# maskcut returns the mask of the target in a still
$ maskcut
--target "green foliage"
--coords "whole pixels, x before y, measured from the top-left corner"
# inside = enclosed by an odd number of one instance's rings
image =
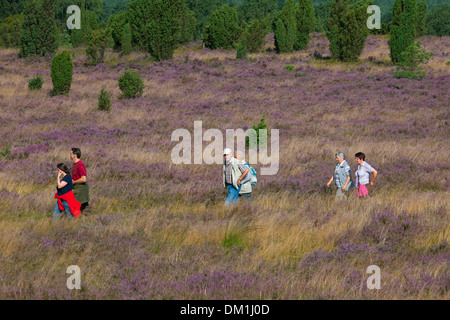
[[[236,42],[238,40],[241,31],[238,22],[237,12],[235,7],[230,7],[228,4],[223,6],[218,10],[212,13],[210,19],[210,23],[206,28],[203,40],[206,47],[213,49],[221,48],[230,49],[235,48]]]
[[[291,71],[295,71],[295,67],[292,65],[287,65],[285,68],[286,70]]]
[[[236,59],[245,59],[247,56],[247,41],[245,35],[239,42],[237,49]]]
[[[437,36],[450,36],[450,4],[446,3],[440,4],[442,5],[437,6],[430,12],[428,14],[426,18],[426,29],[429,34]]]
[[[89,59],[89,63],[95,65],[104,61],[104,54],[107,47],[110,39],[111,33],[109,29],[104,30],[103,28],[98,30],[91,30],[90,34],[87,37],[87,42],[88,44],[86,50],[86,54]]]
[[[414,39],[416,35],[416,9],[417,5],[416,0],[395,0],[393,13],[394,15],[391,28],[390,39],[388,42],[390,49],[390,56],[393,63],[397,64],[401,61],[402,53],[405,50],[414,43]]]
[[[136,70],[127,70],[120,76],[119,81],[119,87],[123,93],[119,98],[134,98],[142,96],[144,87],[143,81],[139,74]]]
[[[273,27],[275,42],[275,48],[278,53],[288,53],[293,51],[297,36],[296,16],[294,0],[287,0],[285,5],[281,11],[274,19]]]
[[[424,0],[420,0],[417,2],[417,6],[416,23],[416,36],[420,37],[426,34],[426,22],[427,8],[426,1]]]
[[[254,147],[259,146],[262,148],[266,148],[267,146],[267,141],[264,137],[260,137],[259,132],[260,128],[261,130],[266,129],[267,131],[267,125],[265,117],[265,115],[264,114],[260,121],[257,125],[253,125],[252,127],[256,132],[256,145],[253,145],[253,140],[248,137],[246,137],[246,146],[249,147],[253,148]]]
[[[54,56],[52,60],[51,67],[51,76],[53,84],[53,95],[58,95],[65,94],[69,93],[71,85],[73,72],[73,65],[71,57],[69,51],[64,51]]]
[[[124,26],[122,35],[121,48],[122,52],[124,55],[128,55],[131,51],[131,29],[129,24],[128,23]]]
[[[24,19],[22,14],[19,14],[7,17],[0,25],[0,47],[18,47],[20,42],[20,37],[22,24]]]
[[[43,82],[42,78],[38,76],[29,80],[28,85],[29,90],[40,90],[42,88]]]
[[[296,18],[297,34],[296,41],[294,44],[294,50],[302,50],[307,49],[309,42],[310,37],[309,34],[314,31],[315,25],[315,14],[313,5],[312,0],[299,0],[296,5]]]
[[[147,26],[147,33],[148,49],[150,53],[157,61],[171,59],[175,50],[179,45],[181,38],[181,25],[182,19],[186,12],[186,8],[184,4],[184,0],[153,0],[149,2],[150,17]]]
[[[246,26],[245,31],[242,38],[246,38],[245,39],[247,51],[251,53],[255,53],[259,52],[263,49],[265,44],[265,39],[266,31],[269,21],[270,17],[269,15],[263,20],[253,20]]]
[[[24,12],[24,20],[22,24],[20,42],[20,48],[19,57],[23,58],[28,56],[37,55],[42,56],[46,54],[54,54],[57,48],[57,40],[56,25],[54,17],[54,0],[30,0],[27,5]]]
[[[320,32],[324,32],[328,31],[328,25],[330,18],[330,13],[332,5],[332,1],[326,1],[321,3],[316,7],[315,8],[315,18],[316,22],[315,31]]]
[[[120,49],[121,47],[122,40],[124,27],[127,23],[127,16],[125,12],[121,12],[110,16],[108,22],[108,28],[114,41],[114,46],[112,47],[116,50]]]
[[[327,32],[327,36],[330,42],[330,47],[331,57],[339,61],[357,61],[364,47],[366,38],[368,34],[368,30],[366,24],[367,17],[366,10],[371,1],[360,1],[349,4],[349,0],[334,0],[330,14],[329,31]]]
[[[98,99],[98,109],[104,111],[110,111],[112,103],[110,93],[105,90],[102,88],[101,92]]]
[[[10,147],[8,146],[6,146],[6,148],[2,150],[0,150],[0,158],[3,158],[10,154],[11,150],[10,152]]]
[[[196,20],[194,14],[194,12],[190,10],[186,7],[185,12],[182,17],[181,24],[181,36],[180,43],[183,44],[189,43],[195,39],[196,29]]]
[[[244,0],[242,4],[238,8],[238,13],[239,19],[244,21],[249,22],[253,20],[257,20],[261,21],[265,19],[269,15],[273,15],[277,10],[278,5],[276,0]]]
[[[422,46],[420,40],[419,42],[414,43],[409,46],[401,53],[401,57],[400,61],[397,65],[397,68],[394,72],[394,76],[397,78],[422,79],[426,73],[420,65],[421,64],[426,64],[431,57],[433,53],[426,52]]]
[[[196,21],[196,26],[195,39],[201,39],[204,31],[209,22],[209,20],[211,13],[217,10],[222,6],[223,2],[222,0],[186,0],[186,4],[189,9],[194,12],[194,14]]]

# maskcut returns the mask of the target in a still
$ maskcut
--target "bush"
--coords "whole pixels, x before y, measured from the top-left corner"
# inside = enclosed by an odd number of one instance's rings
[[[111,100],[110,93],[103,89],[102,88],[100,95],[98,99],[98,109],[104,111],[110,111],[112,103],[111,104]]]
[[[127,19],[126,14],[125,12],[121,12],[110,16],[108,22],[108,29],[110,30],[114,43],[113,49],[118,50],[121,48],[122,41],[123,37],[124,28],[127,23]]]
[[[128,23],[124,26],[122,35],[121,48],[122,52],[124,55],[128,55],[131,51],[131,29],[129,24]]]
[[[262,129],[267,129],[267,124],[265,119],[265,115],[264,114],[260,121],[257,125],[253,125],[252,128],[253,129],[256,131],[256,146],[255,146],[252,144],[250,144],[250,138],[248,137],[246,137],[246,146],[249,147],[254,147],[259,146],[262,148],[266,148],[267,146],[267,140],[259,136],[259,130]]]
[[[236,59],[245,59],[247,56],[247,51],[246,38],[244,37],[239,43],[237,49]]]
[[[54,56],[51,65],[51,76],[53,84],[53,95],[65,94],[69,92],[71,87],[72,78],[73,72],[73,65],[71,57],[69,51],[64,51]]]
[[[295,5],[293,0],[287,0],[285,5],[281,11],[274,19],[272,29],[273,27],[275,42],[275,48],[278,53],[288,53],[293,51],[294,45],[296,41],[297,30],[295,12]]]
[[[143,93],[144,84],[142,79],[139,74],[136,70],[127,70],[120,76],[119,81],[119,87],[123,93],[119,98],[133,98],[140,97]]]
[[[426,52],[422,46],[420,41],[414,43],[401,53],[401,61],[397,64],[397,68],[394,72],[394,76],[397,78],[421,79],[425,76],[425,72],[422,67],[419,67],[420,64],[427,63],[431,57],[433,53]]]
[[[251,53],[256,53],[261,51],[265,45],[265,41],[266,29],[269,23],[270,16],[266,16],[266,17],[263,21],[257,20],[253,20],[246,26],[246,30],[244,34],[243,39],[245,36],[247,51]]]
[[[0,158],[3,158],[10,154],[11,151],[10,150],[9,146],[5,146],[7,147],[3,150],[0,150]]]
[[[315,15],[312,0],[299,0],[296,5],[296,16],[297,34],[296,41],[294,45],[294,50],[302,50],[307,49],[309,42],[310,37],[309,34],[314,31],[315,25]]]
[[[292,65],[287,65],[285,68],[286,70],[291,71],[295,71],[295,67]]]
[[[27,3],[24,12],[24,19],[21,28],[20,45],[19,57],[23,58],[34,55],[44,56],[46,54],[53,54],[57,48],[57,41],[56,24],[54,16],[54,0],[44,0],[38,1],[32,0]]]
[[[236,42],[238,39],[240,34],[240,30],[238,22],[237,12],[235,7],[231,7],[227,4],[222,7],[218,10],[213,13],[210,18],[210,24],[206,28],[203,40],[206,47],[213,49],[222,48],[227,49],[231,49],[235,48]]]
[[[334,0],[330,14],[330,20],[328,28],[327,36],[330,42],[330,47],[331,57],[336,60],[343,61],[357,61],[364,48],[366,38],[368,34],[368,30],[366,24],[367,15],[366,13],[368,2],[362,1],[355,2],[350,5],[348,0]]]
[[[406,50],[409,46],[413,44],[416,36],[416,9],[417,7],[416,0],[396,0],[393,11],[393,17],[389,41],[388,42],[390,49],[390,58],[394,64],[398,64],[401,60],[402,52]]]
[[[86,49],[86,53],[89,59],[89,63],[95,65],[104,61],[104,54],[110,40],[111,32],[109,29],[104,30],[100,29],[98,30],[92,30],[87,37],[88,45]]]
[[[438,36],[450,36],[450,4],[443,3],[435,7],[434,7],[432,11],[427,14],[426,19],[426,29],[428,34]]]
[[[43,80],[38,76],[34,78],[30,80],[29,79],[28,86],[29,90],[39,90],[41,89],[43,84]]]

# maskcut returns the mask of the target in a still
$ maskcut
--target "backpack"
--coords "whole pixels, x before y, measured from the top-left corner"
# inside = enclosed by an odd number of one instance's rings
[[[244,163],[244,165],[248,166],[250,170],[251,174],[250,183],[252,186],[255,186],[257,182],[257,174],[254,168],[247,163]]]

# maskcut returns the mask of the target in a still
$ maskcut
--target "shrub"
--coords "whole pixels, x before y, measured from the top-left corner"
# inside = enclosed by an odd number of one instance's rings
[[[51,76],[53,84],[53,95],[57,95],[69,93],[70,89],[72,80],[73,70],[73,65],[71,57],[69,51],[64,51],[54,56],[51,65]]]
[[[397,78],[422,79],[425,75],[425,71],[418,65],[429,62],[427,61],[432,57],[432,53],[426,52],[422,46],[420,41],[414,43],[401,53],[401,57],[400,61],[397,65],[397,68],[394,72],[394,76]]]
[[[136,70],[127,70],[120,76],[119,81],[119,87],[123,93],[119,98],[133,98],[140,97],[143,93],[144,84],[142,79],[139,74]]]
[[[86,49],[86,53],[89,59],[89,63],[95,65],[104,61],[104,54],[109,42],[111,34],[111,31],[107,29],[106,30],[101,29],[97,30],[92,30],[87,37],[88,45]]]
[[[295,71],[295,67],[292,65],[287,65],[285,68],[286,70],[291,71]]]
[[[294,50],[302,50],[307,49],[309,42],[310,37],[309,34],[314,31],[315,25],[315,15],[312,0],[299,0],[296,5],[296,20],[297,32],[296,41],[294,44]]]
[[[247,51],[251,53],[255,53],[260,52],[263,48],[265,44],[265,40],[266,30],[269,22],[270,16],[266,16],[265,20],[253,20],[246,26],[246,30],[244,34],[243,39],[245,36]]]
[[[267,140],[264,138],[259,136],[259,130],[262,129],[267,129],[267,124],[265,119],[265,115],[264,114],[260,121],[257,125],[253,125],[252,128],[253,129],[256,131],[256,146],[250,143],[251,142],[249,137],[246,137],[246,146],[249,147],[254,147],[259,146],[263,148],[266,148],[267,146]]]
[[[203,40],[206,47],[212,49],[223,48],[227,49],[231,49],[235,48],[236,42],[238,40],[240,33],[240,28],[239,28],[237,12],[235,7],[230,7],[228,4],[223,6],[218,10],[213,13],[210,18],[210,24],[206,28]]]
[[[274,19],[273,25],[272,27],[274,32],[275,44],[275,48],[278,53],[285,53],[292,52],[293,50],[296,39],[297,30],[295,14],[295,7],[294,0],[287,0],[285,5],[281,11]]]
[[[128,23],[124,26],[122,35],[121,48],[122,52],[124,55],[128,55],[131,51],[131,29],[129,24]]]
[[[29,80],[28,85],[29,90],[39,90],[41,89],[43,84],[43,80],[38,76],[31,79]]]
[[[111,104],[111,100],[110,93],[103,89],[102,88],[100,95],[98,99],[98,109],[104,111],[110,111],[112,103]]]
[[[10,154],[11,151],[10,150],[9,146],[6,146],[6,148],[2,150],[0,150],[0,158],[3,158]]]
[[[433,10],[427,14],[426,19],[426,29],[427,33],[432,35],[439,36],[450,36],[450,4],[446,3],[443,3],[433,8]]]
[[[127,19],[126,14],[125,12],[120,12],[118,13],[110,16],[108,20],[108,29],[110,30],[112,38],[113,38],[114,44],[113,49],[117,50],[121,48],[123,36],[124,28],[127,23]]]
[[[397,0],[394,4],[392,25],[391,27],[390,38],[388,42],[390,49],[390,56],[393,63],[396,64],[400,62],[402,52],[414,43],[414,39],[416,35],[416,24],[415,26],[416,18],[416,0]]]
[[[247,56],[247,48],[246,39],[244,36],[239,42],[237,49],[236,59],[245,59]]]
[[[367,15],[366,13],[368,2],[360,1],[354,3],[350,5],[348,0],[334,0],[330,14],[330,20],[328,28],[327,36],[330,42],[330,50],[332,58],[341,61],[357,61],[364,47],[365,41],[368,34],[368,30],[366,24]]]
[[[181,20],[181,33],[180,42],[181,44],[185,44],[190,42],[194,40],[196,31],[196,21],[195,17],[194,12],[186,8]]]
[[[44,0],[40,1],[32,0],[27,3],[24,12],[24,18],[21,29],[19,58],[20,56],[21,58],[33,55],[38,55],[42,56],[46,54],[53,54],[57,48],[57,41],[56,24],[54,16],[54,0]]]

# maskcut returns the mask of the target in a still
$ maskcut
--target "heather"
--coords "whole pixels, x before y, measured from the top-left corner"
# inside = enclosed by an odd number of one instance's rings
[[[7,299],[448,299],[450,286],[449,261],[449,130],[449,38],[428,36],[419,38],[426,51],[433,53],[433,58],[423,67],[427,74],[420,80],[394,78],[386,36],[368,36],[358,62],[341,63],[330,60],[328,41],[324,34],[312,34],[308,50],[279,55],[275,53],[272,34],[267,37],[266,52],[248,54],[248,59],[236,59],[236,50],[212,50],[202,47],[200,42],[192,42],[176,50],[172,60],[155,62],[144,52],[125,55],[106,49],[103,63],[91,66],[84,47],[73,49],[73,74],[70,93],[53,97],[49,56],[17,59],[18,49],[1,49],[0,58],[0,298]],[[174,165],[169,157],[175,144],[170,138],[173,130],[183,127],[193,132],[193,121],[203,120],[203,129],[251,128],[259,123],[263,116],[268,129],[280,129],[280,168],[275,176],[259,176],[252,204],[243,202],[233,210],[225,209],[220,165]],[[74,223],[63,219],[57,226],[52,223],[57,162],[69,161],[71,147],[81,147],[91,190],[90,212]],[[345,151],[353,173],[357,167],[351,156],[361,150],[367,155],[367,160],[379,173],[370,199],[358,201],[352,197],[342,204],[336,204],[332,192],[324,186],[333,173],[335,151]],[[137,71],[145,84],[142,95],[133,99],[120,99],[119,77],[129,68]],[[67,290],[66,267],[76,264],[82,269],[82,290]],[[366,270],[371,264],[381,267],[381,290],[368,290]],[[112,103],[110,113],[98,110],[99,94],[104,87],[109,92]],[[28,80],[38,76],[44,81],[40,91],[28,91]],[[253,167],[260,173],[261,164]]]

